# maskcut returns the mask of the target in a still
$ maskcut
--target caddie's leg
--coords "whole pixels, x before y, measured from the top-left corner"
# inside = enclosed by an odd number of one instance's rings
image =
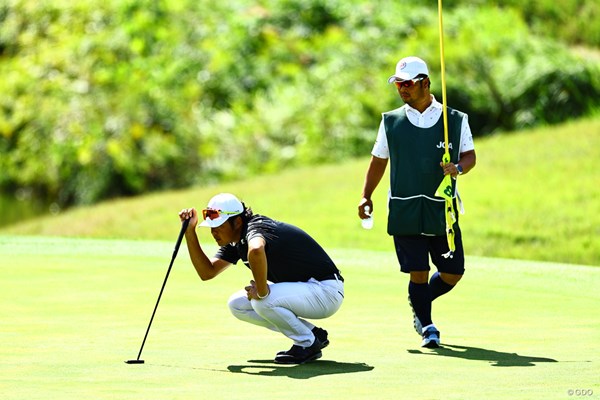
[[[428,276],[428,271],[410,271],[410,280],[408,289],[410,300],[413,310],[421,325],[424,327],[432,324],[431,309],[432,309],[431,304],[432,301],[429,286],[427,282]]]
[[[463,276],[465,269],[464,251],[462,241],[462,237],[460,229],[456,224],[455,231],[455,250],[452,258],[446,258],[441,255],[449,250],[446,237],[437,238],[432,240],[430,246],[430,254],[432,261],[438,270],[430,279],[429,284],[432,300],[447,293],[454,288]]]
[[[429,286],[431,294],[432,301],[441,296],[447,293],[455,287],[455,286],[462,277],[462,275],[443,273],[437,272],[433,274],[429,282]]]
[[[422,328],[432,323],[431,310],[431,296],[428,283],[430,265],[429,267],[428,238],[420,235],[412,236],[394,236],[394,241],[396,253],[400,266],[401,271],[410,274],[410,279],[408,287],[409,298],[409,302],[414,314],[414,327],[418,334],[422,335]]]

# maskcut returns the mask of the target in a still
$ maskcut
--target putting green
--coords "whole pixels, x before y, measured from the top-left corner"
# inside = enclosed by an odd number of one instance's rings
[[[411,313],[406,301],[406,276],[399,273],[393,251],[377,252],[338,249],[330,251],[346,278],[346,302],[335,316],[317,323],[329,331],[331,343],[319,361],[299,366],[282,366],[271,363],[275,353],[292,345],[284,336],[240,322],[229,314],[226,304],[229,294],[245,285],[251,276],[244,266],[233,267],[214,281],[201,282],[190,264],[184,242],[173,268],[142,354],[145,365],[128,365],[123,362],[136,357],[172,254],[173,243],[160,242],[0,236],[1,283],[0,298],[0,391],[5,399],[284,399],[569,399],[569,390],[592,390],[593,396],[600,396],[600,321],[598,317],[600,268],[569,265],[467,257],[467,273],[457,289],[434,302],[434,319],[442,334],[443,349],[420,349],[420,339],[413,330]]]

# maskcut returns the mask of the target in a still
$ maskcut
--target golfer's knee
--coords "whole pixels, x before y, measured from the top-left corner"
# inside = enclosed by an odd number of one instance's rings
[[[273,304],[265,299],[266,300],[252,300],[251,303],[252,307],[256,313],[260,316],[264,318],[268,317],[273,311]]]
[[[246,312],[249,306],[249,301],[244,295],[240,296],[237,292],[229,298],[228,302],[228,306],[232,314],[237,317],[237,316]]]

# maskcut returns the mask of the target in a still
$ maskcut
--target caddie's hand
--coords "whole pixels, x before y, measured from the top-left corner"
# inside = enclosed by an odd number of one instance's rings
[[[373,207],[373,202],[369,199],[363,198],[360,202],[358,206],[358,215],[360,219],[364,219],[368,218],[368,216],[365,211],[365,207],[368,206],[370,211],[369,210],[369,214],[373,212],[374,208]]]
[[[440,166],[442,167],[444,175],[450,175],[454,178],[459,174],[456,165],[452,162],[444,164],[443,162],[440,162]]]
[[[194,208],[184,208],[186,209],[182,209],[179,213],[180,221],[185,221],[183,220],[190,219],[187,231],[194,231],[198,223],[198,214],[196,209]]]

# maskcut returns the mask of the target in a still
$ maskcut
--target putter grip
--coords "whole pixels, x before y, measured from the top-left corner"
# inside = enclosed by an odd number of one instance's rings
[[[182,222],[182,226],[173,252],[173,257],[175,257],[178,251],[185,233],[189,224],[190,219],[186,219]]]
[[[181,227],[180,237],[183,237],[183,235],[185,232],[189,224],[190,220],[191,219],[185,219],[182,223],[182,229]]]

